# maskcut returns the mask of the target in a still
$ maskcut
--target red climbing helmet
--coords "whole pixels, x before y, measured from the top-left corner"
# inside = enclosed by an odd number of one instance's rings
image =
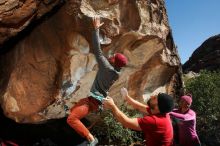
[[[125,55],[124,55],[120,53],[116,53],[112,59],[114,59],[114,62],[115,66],[120,68],[126,66],[128,61]]]

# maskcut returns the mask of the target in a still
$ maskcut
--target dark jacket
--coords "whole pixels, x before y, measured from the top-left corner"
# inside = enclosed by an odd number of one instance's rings
[[[101,48],[99,40],[99,29],[97,29],[93,32],[92,37],[93,44],[94,54],[96,58],[98,65],[99,68],[94,81],[92,87],[90,91],[90,96],[91,96],[100,101],[102,101],[102,99],[106,97],[109,89],[112,85],[118,78],[119,76],[119,72],[116,70],[114,68],[109,62],[105,56],[104,56],[102,51]]]

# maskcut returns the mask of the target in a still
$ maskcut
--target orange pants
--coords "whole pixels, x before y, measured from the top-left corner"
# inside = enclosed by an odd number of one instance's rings
[[[67,123],[80,135],[85,138],[89,135],[89,131],[80,120],[81,119],[87,116],[90,112],[99,110],[98,109],[98,105],[99,107],[100,102],[92,97],[87,97],[82,99],[75,105],[71,108],[70,112],[71,112],[67,119]]]

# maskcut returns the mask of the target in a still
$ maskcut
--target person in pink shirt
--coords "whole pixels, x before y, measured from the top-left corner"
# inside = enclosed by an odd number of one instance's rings
[[[190,95],[185,95],[181,97],[179,103],[179,107],[178,109],[174,109],[171,113],[170,111],[171,118],[174,118],[175,121],[177,121],[178,132],[178,136],[179,145],[177,146],[201,146],[200,141],[196,132],[196,114],[190,107],[192,103],[192,96]],[[175,132],[174,133],[175,135]]]

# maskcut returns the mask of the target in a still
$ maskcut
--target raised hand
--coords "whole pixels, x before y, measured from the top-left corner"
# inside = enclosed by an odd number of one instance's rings
[[[92,22],[93,20],[93,25],[95,29],[99,29],[104,23],[105,22],[100,23],[100,17],[95,16],[94,18],[93,16]]]
[[[128,97],[128,93],[127,89],[123,87],[123,89],[122,87],[120,91],[123,99],[127,99]]]

